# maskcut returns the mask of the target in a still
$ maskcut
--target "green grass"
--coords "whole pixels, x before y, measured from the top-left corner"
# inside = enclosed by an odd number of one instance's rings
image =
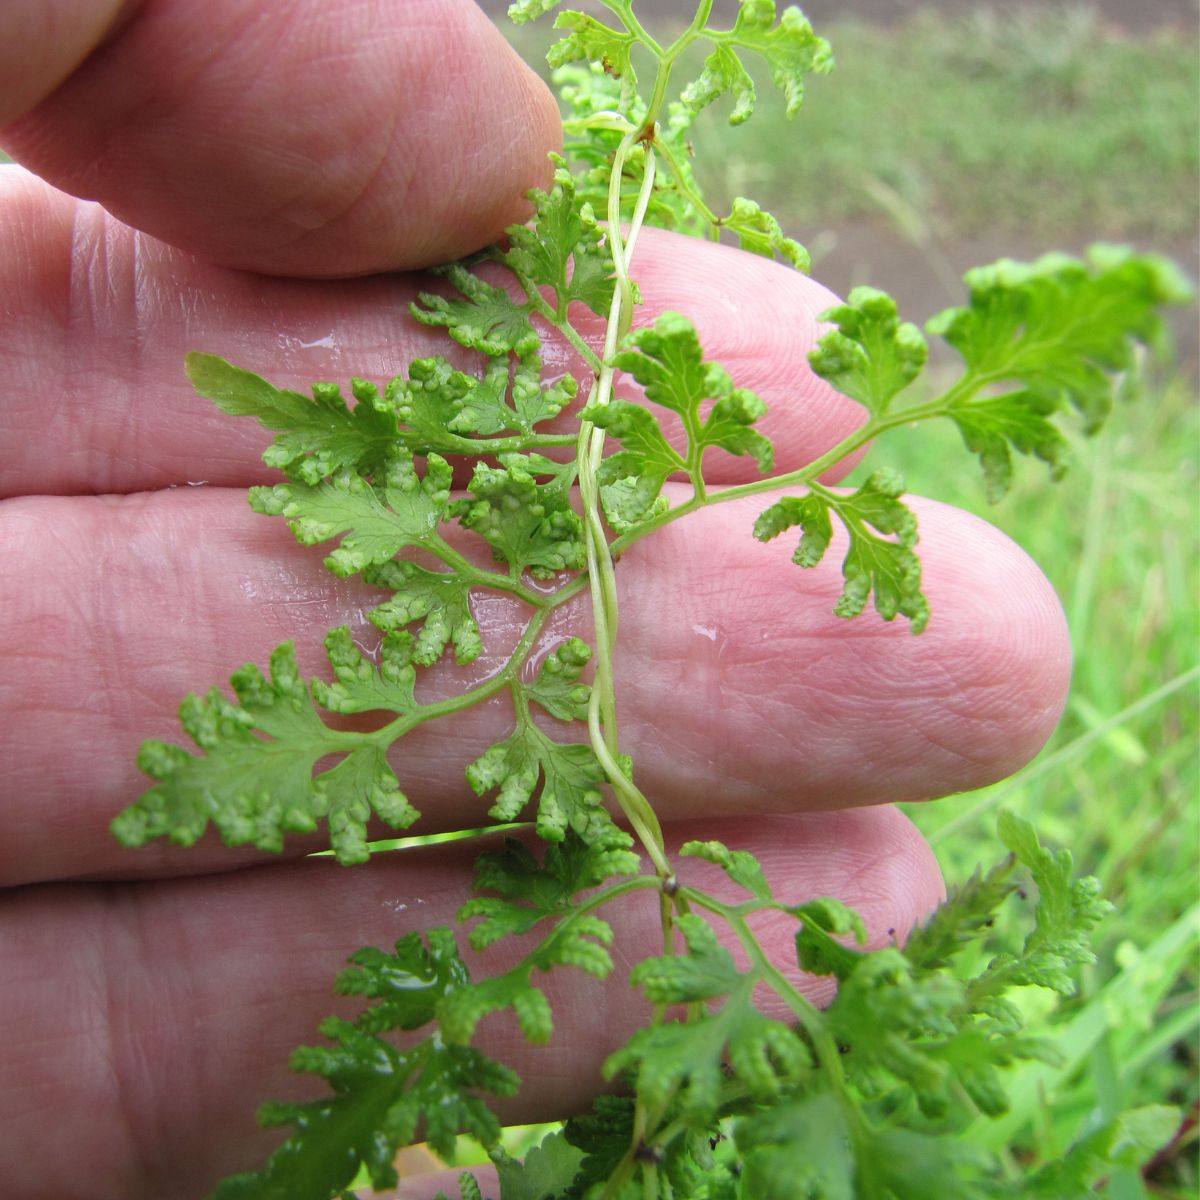
[[[745,193],[770,208],[803,242],[825,225],[875,217],[905,227],[916,221],[945,241],[1002,232],[1049,244],[1086,229],[1089,237],[1159,242],[1195,238],[1200,160],[1200,62],[1196,35],[1176,30],[1140,38],[1115,32],[1087,5],[1023,7],[992,6],[952,18],[926,11],[886,28],[846,21],[817,29],[833,45],[837,66],[830,76],[812,78],[800,116],[789,126],[768,79],[761,79],[759,111],[747,125],[731,130],[721,105],[697,125],[701,179],[718,204]],[[541,62],[549,35],[544,26],[505,30],[529,62]],[[684,59],[679,71],[698,73],[698,59]]]
[[[1026,462],[1012,496],[989,508],[954,430],[882,444],[859,472],[886,463],[903,471],[912,490],[929,492],[981,514],[1022,543],[1054,583],[1070,620],[1077,661],[1071,697],[1060,729],[1042,755],[1015,779],[970,795],[907,808],[938,854],[949,881],[961,880],[996,857],[995,815],[1003,806],[1029,817],[1050,844],[1070,847],[1081,870],[1098,876],[1115,909],[1096,937],[1097,963],[1084,977],[1079,997],[1042,1023],[1068,1057],[1064,1068],[1032,1067],[1019,1072],[1013,1114],[992,1132],[1028,1155],[1058,1152],[1099,1119],[1140,1103],[1173,1103],[1188,1111],[1197,1103],[1197,1076],[1200,837],[1200,672],[1196,625],[1200,419],[1193,385],[1178,378],[1159,382],[1117,409],[1111,430],[1078,446],[1076,464],[1066,480],[1051,488],[1040,465]],[[1113,1181],[1108,1194],[1127,1200],[1146,1196],[1181,1197],[1197,1194],[1195,1140],[1168,1158],[1147,1187],[1134,1173]]]
[[[1094,237],[1164,240],[1194,236],[1197,218],[1198,122],[1197,39],[1176,33],[1137,39],[1108,31],[1092,8],[1076,7],[1028,9],[981,8],[972,16],[949,19],[925,12],[894,28],[849,24],[822,29],[833,45],[838,66],[830,76],[813,80],[789,141],[796,153],[780,154],[781,118],[773,98],[763,104],[763,117],[749,124],[737,159],[759,165],[706,176],[717,192],[764,193],[796,229],[854,218],[916,214],[945,240],[1006,231],[1043,240],[1062,239],[1082,228]],[[723,126],[711,134],[732,148],[739,131]]]

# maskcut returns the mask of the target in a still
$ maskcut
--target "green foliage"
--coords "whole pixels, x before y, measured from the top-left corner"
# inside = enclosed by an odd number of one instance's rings
[[[682,1119],[706,1129],[720,1113],[722,1089],[731,1077],[756,1100],[777,1096],[782,1086],[812,1064],[802,1040],[785,1023],[762,1016],[751,1001],[757,976],[737,970],[730,952],[718,944],[714,930],[699,917],[684,915],[677,919],[687,945],[687,955],[669,955],[641,962],[629,977],[655,1005],[683,1004],[727,997],[721,1009],[680,1022],[656,1024],[638,1031],[605,1065],[605,1074],[610,1078],[623,1071],[632,1071],[637,1095],[652,1113],[660,1113],[677,1100]]]
[[[867,941],[867,930],[860,916],[832,897],[821,897],[789,910],[801,923],[795,935],[797,962],[804,971],[820,975],[834,974],[839,980],[848,978],[857,968],[862,955],[844,943],[845,935],[851,935],[860,946]],[[946,905],[939,913],[950,910]]]
[[[419,815],[402,792],[377,737],[334,730],[325,725],[298,670],[293,646],[287,642],[272,654],[269,681],[253,663],[240,668],[232,678],[237,704],[215,688],[206,697],[188,696],[179,712],[185,730],[203,753],[196,756],[177,746],[155,741],[145,742],[139,755],[139,767],[159,782],[114,821],[113,832],[126,845],[137,846],[164,835],[185,846],[200,839],[211,821],[230,845],[252,844],[263,850],[280,851],[285,832],[312,832],[321,818],[327,821],[333,848],[343,863],[359,862],[367,858],[366,829],[372,811],[394,828],[407,828]],[[407,644],[395,642],[381,669],[368,668],[349,644],[349,632],[336,629],[330,636],[330,656],[340,677],[339,685],[321,691],[325,698],[355,706],[364,696],[377,697],[382,706],[412,706],[411,693],[403,681],[406,671]],[[342,756],[337,765],[313,774],[318,764],[330,755]]]
[[[734,455],[752,455],[761,471],[769,471],[774,463],[771,442],[751,427],[766,411],[766,404],[749,390],[735,387],[727,372],[717,364],[705,361],[694,325],[679,313],[662,313],[653,327],[632,335],[626,348],[615,356],[614,363],[644,387],[646,399],[678,415],[688,441],[685,456],[674,450],[653,412],[638,404],[617,400],[603,406],[590,405],[579,415],[621,441],[622,449],[607,458],[597,474],[601,484],[609,486],[629,480],[628,490],[620,495],[619,511],[622,522],[633,525],[650,514],[668,477],[685,472],[699,488],[702,484],[702,460],[708,448],[718,448]],[[707,401],[713,401],[705,417],[701,410]]]
[[[444,328],[461,345],[491,356],[500,356],[512,353],[522,357],[535,352],[540,344],[540,338],[530,319],[531,304],[518,302],[506,289],[491,285],[463,265],[455,264],[445,269],[443,273],[452,286],[460,293],[461,299],[448,298],[431,293],[421,293],[411,308],[412,316],[425,325]]]
[[[1148,1106],[1128,1112],[1105,1124],[1073,1146],[1063,1158],[1040,1168],[1027,1182],[1026,1195],[1053,1200],[1082,1200],[1095,1195],[1095,1183],[1116,1168],[1139,1167],[1172,1138],[1179,1126],[1179,1114],[1176,1109],[1164,1106]]]
[[[749,852],[732,850],[716,840],[704,842],[692,841],[682,844],[679,852],[682,857],[695,857],[721,867],[733,882],[744,888],[759,899],[768,901],[773,898],[769,884],[756,858]]]
[[[379,400],[378,391],[366,381],[354,380],[354,393],[359,402],[350,410],[336,384],[314,384],[312,401],[295,392],[277,389],[263,379],[212,354],[190,353],[186,361],[188,375],[197,391],[230,415],[253,416],[266,428],[281,431],[263,457],[267,465],[281,470],[299,483],[315,486],[328,476],[358,472],[374,475],[391,461],[397,449],[398,425],[394,412]]]
[[[928,345],[915,325],[899,321],[895,300],[874,288],[860,287],[852,291],[847,304],[835,307],[822,314],[822,319],[836,324],[837,329],[824,335],[809,360],[814,372],[834,385],[839,391],[863,404],[873,416],[881,417],[886,413],[891,401],[919,375],[928,358]]]
[[[319,1074],[328,1080],[336,1096],[307,1104],[276,1104],[263,1107],[259,1119],[264,1125],[291,1124],[297,1130],[260,1176],[234,1177],[219,1189],[214,1200],[276,1200],[327,1196],[330,1190],[348,1185],[361,1165],[366,1167],[376,1188],[394,1186],[398,1181],[392,1161],[398,1149],[412,1142],[420,1128],[429,1144],[442,1154],[451,1155],[459,1132],[468,1132],[486,1145],[497,1142],[501,1125],[478,1092],[504,1097],[515,1094],[519,1082],[514,1073],[469,1046],[446,1044],[434,1035],[403,1054],[385,1040],[359,1032],[356,1027],[332,1017],[322,1025],[322,1033],[338,1043],[334,1048],[302,1047],[292,1058],[293,1069]]]
[[[417,453],[474,453],[480,446],[473,438],[510,432],[531,434],[535,425],[556,415],[575,396],[576,384],[570,375],[548,387],[541,386],[541,360],[534,351],[520,358],[514,375],[507,353],[490,357],[481,379],[458,370],[441,358],[417,359],[410,365],[408,380],[396,376],[388,386],[386,395],[402,424],[401,436]]]
[[[636,1104],[631,1096],[619,1095],[600,1095],[593,1103],[592,1110],[566,1121],[563,1131],[565,1140],[582,1152],[583,1156],[568,1194],[573,1198],[584,1194],[591,1185],[608,1183],[629,1151]]]
[[[504,822],[516,820],[537,791],[538,811],[536,827],[539,835],[550,841],[561,841],[569,828],[582,836],[594,835],[609,822],[600,787],[607,779],[593,749],[585,743],[562,744],[551,739],[526,720],[507,738],[493,745],[467,768],[467,780],[480,797],[497,788],[499,793],[489,813],[495,820]]]
[[[324,1078],[331,1094],[311,1103],[267,1105],[261,1119],[293,1129],[263,1171],[221,1184],[217,1200],[343,1198],[361,1170],[376,1188],[395,1186],[394,1151],[420,1136],[447,1158],[464,1131],[493,1150],[504,1200],[753,1200],[768,1195],[874,1199],[1084,1195],[1110,1172],[1132,1171],[1171,1135],[1176,1113],[1162,1106],[1110,1111],[1020,1173],[996,1153],[1040,1071],[1065,1071],[1097,1044],[1091,1011],[1075,1015],[1063,1050],[1025,1028],[1031,988],[1071,997],[1093,957],[1089,934],[1109,909],[1093,879],[1074,879],[1071,854],[1046,850],[1021,817],[1001,819],[1008,859],[968,880],[905,944],[869,949],[862,918],[831,897],[786,901],[753,855],[708,839],[686,842],[678,856],[719,867],[739,897],[734,902],[683,881],[622,747],[614,683],[621,551],[695,510],[741,496],[772,496],[753,531],[764,542],[799,526],[795,563],[812,568],[844,537],[842,616],[906,617],[918,634],[928,620],[913,518],[897,471],[878,469],[854,490],[822,485],[824,473],[888,431],[947,418],[980,461],[992,496],[1010,487],[1014,451],[1063,467],[1067,441],[1056,420],[1073,409],[1090,433],[1109,415],[1114,377],[1137,367],[1136,346],[1160,344],[1162,307],[1189,294],[1168,263],[1110,248],[1023,265],[1004,261],[968,274],[969,301],[928,323],[961,356],[962,374],[930,397],[924,337],[883,293],[863,287],[830,311],[812,369],[865,409],[861,427],[808,463],[776,474],[771,443],[756,429],[766,405],[705,357],[690,319],[671,312],[629,335],[638,294],[626,253],[595,216],[617,212],[630,222],[626,247],[646,221],[716,237],[729,230],[745,249],[806,267],[806,253],[759,204],[740,196],[722,217],[706,203],[690,161],[700,112],[728,95],[733,125],[745,123],[758,101],[751,63],[762,62],[794,115],[808,74],[830,68],[829,49],[797,9],[743,0],[731,29],[716,28],[707,8],[665,47],[642,26],[630,0],[603,0],[606,19],[564,10],[552,59],[568,85],[567,139],[550,190],[530,193],[535,216],[498,246],[440,270],[446,288],[419,294],[412,316],[459,343],[453,357],[422,357],[384,385],[354,379],[351,406],[333,384],[317,384],[310,400],[206,354],[188,359],[195,386],[227,412],[254,417],[277,436],[264,458],[289,481],[250,492],[255,511],[285,517],[303,545],[337,540],[326,567],[387,593],[369,613],[380,638],[343,626],[325,638],[331,677],[304,682],[290,644],[275,651],[269,679],[251,665],[234,674],[235,703],[217,689],[183,703],[182,722],[200,752],[150,741],[138,760],[156,782],[113,826],[130,846],[164,835],[190,844],[214,824],[228,842],[279,851],[285,835],[328,823],[331,847],[343,863],[366,860],[372,815],[402,828],[416,818],[392,768],[410,731],[495,699],[511,703],[512,729],[465,766],[466,781],[498,823],[531,818],[532,830],[478,856],[474,895],[457,914],[478,957],[504,943],[506,968],[473,978],[448,928],[357,951],[336,989],[367,1002],[354,1022],[332,1017],[320,1027],[328,1044],[298,1050],[292,1065]],[[531,1044],[550,1040],[555,1021],[543,976],[568,966],[605,980],[624,957],[605,907],[645,890],[663,924],[663,952],[635,964],[629,977],[653,1011],[604,1067],[628,1094],[604,1097],[519,1162],[496,1147],[500,1126],[484,1097],[514,1095],[519,1079],[475,1044],[490,1015],[507,1011]],[[459,665],[483,657],[478,605],[502,596],[514,635],[482,682],[457,687],[442,672],[427,700],[423,674],[452,650]],[[709,449],[751,457],[764,477],[721,492],[704,473]],[[578,391],[547,331],[569,343],[594,376],[578,420],[565,413]],[[562,618],[585,590],[593,602],[592,645],[563,631]],[[787,930],[795,961],[773,961],[755,930],[761,918]],[[796,984],[797,974],[831,976],[837,995],[820,1011]],[[582,307],[608,321],[603,356],[574,324]],[[681,85],[672,73],[691,46],[705,53],[701,74]],[[557,8],[556,0],[517,0],[512,15],[524,23]],[[1012,896],[1033,893],[1031,928],[1014,932]],[[693,494],[672,510],[662,493],[672,475],[687,478]],[[1150,995],[1151,984],[1131,982],[1107,1002]],[[612,398],[622,382],[640,385],[646,403]],[[457,464],[471,470],[465,494],[450,493]],[[376,713],[375,728],[339,720]],[[482,1196],[467,1174],[462,1196]]]
[[[455,502],[449,511],[463,526],[481,535],[491,546],[496,560],[507,564],[515,578],[527,570],[539,578],[552,578],[557,572],[583,567],[585,556],[580,519],[570,505],[569,478],[559,473],[547,483],[539,482],[536,475],[544,464],[533,461],[526,456],[506,455],[498,468],[477,462],[468,490],[474,499]]]
[[[479,894],[458,912],[461,922],[483,917],[470,933],[471,946],[480,951],[508,936],[526,934],[544,919],[569,916],[578,894],[616,876],[636,875],[640,870],[640,858],[632,851],[633,841],[629,834],[611,825],[589,841],[570,831],[560,842],[551,842],[545,847],[543,863],[539,863],[525,843],[509,838],[502,851],[482,853],[476,861],[475,886]]]
[[[292,1125],[293,1132],[260,1173],[227,1179],[213,1200],[324,1200],[347,1189],[361,1167],[367,1170],[374,1188],[394,1187],[399,1180],[392,1161],[398,1149],[414,1140],[419,1128],[438,1153],[452,1155],[457,1133],[468,1131],[486,1145],[496,1144],[501,1126],[479,1093],[511,1097],[520,1085],[516,1074],[469,1046],[448,1041],[437,1031],[403,1051],[377,1035],[382,1029],[416,1029],[445,1014],[447,1007],[473,990],[449,930],[430,930],[427,948],[415,933],[397,942],[394,955],[368,949],[353,956],[354,967],[338,978],[339,991],[375,998],[376,1002],[353,1024],[332,1016],[320,1028],[332,1046],[302,1047],[293,1055],[293,1069],[322,1075],[334,1093],[329,1098],[302,1104],[268,1104],[258,1114],[264,1125]]]
[[[617,354],[614,365],[630,374],[645,390],[647,399],[680,415],[689,438],[688,463],[698,463],[705,449],[716,446],[730,453],[752,455],[763,472],[771,470],[774,455],[768,440],[749,427],[767,411],[764,403],[748,389],[736,388],[725,369],[714,363],[705,362],[694,325],[681,314],[668,312],[661,315],[653,326],[630,337],[629,348]],[[701,407],[708,400],[715,401],[707,417],[702,418]],[[594,420],[596,409],[585,410],[584,419]]]
[[[491,358],[482,381],[454,370],[441,360],[418,360],[410,366],[409,403],[398,411],[425,434],[425,449],[439,449],[446,441],[447,432],[462,435],[492,435],[509,431],[531,434],[535,425],[556,416],[576,394],[577,385],[570,375],[547,388],[541,385],[542,361],[535,353],[519,359],[510,384],[511,363],[506,355]],[[461,451],[465,448],[460,437],[451,447]],[[443,404],[441,392],[449,404]]]
[[[1031,823],[1009,812],[1000,818],[999,835],[1014,855],[1030,869],[1040,894],[1035,926],[1018,956],[1001,956],[994,960],[984,978],[984,988],[993,988],[998,977],[1005,985],[1032,984],[1070,995],[1076,990],[1074,968],[1094,961],[1088,943],[1088,933],[1111,910],[1111,904],[1099,896],[1100,882],[1093,877],[1072,881],[1073,862],[1071,852],[1065,848],[1053,854],[1040,846]]]
[[[462,1171],[458,1177],[459,1195],[460,1200],[483,1200],[483,1195],[475,1176],[468,1171]],[[434,1200],[451,1200],[444,1192],[439,1191]]]
[[[1030,1165],[1055,1160],[1095,1127],[1131,1108],[1167,1103],[1189,1109],[1196,1095],[1194,1041],[1200,1018],[1194,1003],[1200,935],[1194,912],[1198,833],[1197,783],[1194,639],[1196,394],[1191,381],[1168,377],[1149,383],[1146,395],[1116,405],[1113,435],[1077,445],[1075,466],[1053,493],[1053,509],[1035,472],[1019,476],[1003,507],[987,507],[970,475],[955,479],[947,498],[985,514],[1022,543],[1046,571],[1068,612],[1076,658],[1071,698],[1056,736],[1039,759],[1013,779],[946,803],[907,810],[933,844],[948,879],[966,879],[979,863],[981,844],[995,841],[994,812],[1001,806],[1026,816],[1056,845],[1064,845],[1104,883],[1104,896],[1117,906],[1090,937],[1097,963],[1081,971],[1079,992],[1054,1012],[1035,1009],[1029,1025],[1053,1038],[1061,1058],[1057,1064],[1029,1063],[1005,1080],[1012,1106],[1002,1120],[977,1124],[967,1136],[1002,1152],[1009,1145]],[[940,462],[960,449],[956,432],[944,422],[917,457],[913,434],[882,448],[918,492],[931,488]],[[1164,1150],[1145,1185],[1149,1195],[1184,1196],[1194,1189],[1193,1159],[1185,1145]],[[1113,1194],[1138,1186],[1136,1168],[1119,1168],[1106,1185]],[[997,924],[1014,921],[1026,907],[1017,899]],[[1015,953],[1022,939],[1012,932],[1002,946]],[[1086,520],[1070,520],[1059,514],[1086,514]]]
[[[929,331],[945,338],[964,358],[972,391],[948,403],[946,413],[958,426],[968,448],[979,455],[993,499],[1005,494],[1011,482],[1011,450],[1035,454],[1056,469],[1062,465],[1066,443],[1046,418],[1069,405],[1081,414],[1086,432],[1095,433],[1111,409],[1111,374],[1134,366],[1133,341],[1153,346],[1163,342],[1162,306],[1187,300],[1191,291],[1172,264],[1150,257],[1137,257],[1124,248],[1094,247],[1087,264],[1064,255],[1048,255],[1030,265],[1005,261],[967,273],[970,306],[946,310],[928,323]],[[1020,390],[976,398],[978,388],[998,384],[1017,384]]]
[[[805,273],[811,269],[811,259],[807,250],[796,240],[785,236],[779,221],[754,201],[741,196],[734,198],[729,215],[719,220],[718,225],[736,235],[741,249],[769,258],[778,257]]]
[[[614,280],[611,260],[604,250],[604,235],[589,205],[577,202],[575,183],[563,160],[556,156],[554,187],[548,194],[536,189],[530,194],[536,209],[534,221],[530,226],[516,225],[508,230],[511,246],[503,259],[524,283],[552,288],[556,297],[555,310],[564,317],[571,302],[580,301],[599,316],[606,316],[612,300]]]
[[[587,684],[578,681],[592,654],[591,648],[577,638],[571,638],[549,654],[541,666],[536,679],[525,687],[525,693],[549,713],[562,721],[585,720],[591,691]]]
[[[458,664],[471,663],[482,653],[483,645],[479,628],[472,611],[470,582],[454,571],[432,572],[410,561],[390,559],[364,571],[364,582],[392,591],[391,597],[370,612],[370,621],[386,633],[411,624],[421,623],[412,651],[412,662],[428,667],[440,659],[448,645],[452,644]]]
[[[797,7],[788,5],[777,25],[775,0],[748,0],[742,3],[733,29],[723,33],[709,29],[705,35],[714,48],[705,61],[702,74],[682,91],[681,101],[693,116],[726,93],[732,94],[734,106],[728,122],[739,126],[754,113],[757,96],[755,83],[738,51],[756,53],[765,61],[774,82],[783,93],[787,117],[795,117],[804,99],[804,78],[808,73],[831,71],[833,62],[828,42],[814,34],[810,24]]]
[[[638,40],[634,34],[613,28],[584,13],[570,10],[560,13],[555,22],[555,28],[572,31],[552,47],[547,56],[550,67],[559,67],[575,61],[597,62],[608,75],[625,80],[629,86],[636,85],[636,76],[632,63],[632,51]]]
[[[769,1113],[742,1119],[735,1128],[738,1146],[745,1156],[742,1178],[742,1196],[782,1196],[793,1194],[829,1200],[856,1200],[854,1149],[851,1130],[846,1127],[844,1111],[832,1095],[822,1094],[774,1106]]]
[[[563,0],[515,0],[508,8],[508,15],[514,23],[521,24],[535,20],[556,8]]]
[[[340,545],[325,561],[335,575],[349,576],[390,560],[406,547],[430,547],[449,511],[449,492],[452,472],[448,462],[435,455],[428,456],[426,474],[420,478],[411,455],[398,449],[385,477],[377,485],[356,474],[343,473],[314,487],[295,484],[251,488],[250,505],[259,513],[284,516],[300,544],[311,545],[342,536]]]
[[[358,1028],[373,1033],[394,1029],[414,1030],[435,1019],[439,1003],[450,993],[468,985],[469,977],[451,931],[443,927],[429,930],[424,943],[418,933],[409,934],[397,941],[392,954],[369,946],[358,951],[348,960],[354,965],[337,976],[336,987],[340,994],[368,996],[378,1001],[363,1012],[355,1023]]]
[[[803,567],[815,567],[821,562],[833,539],[833,518],[837,518],[850,541],[842,566],[845,584],[835,611],[840,617],[858,617],[873,594],[876,612],[887,621],[901,614],[909,619],[914,632],[921,632],[928,622],[929,608],[921,589],[921,565],[915,552],[917,529],[915,516],[899,499],[904,489],[902,480],[892,472],[878,471],[851,495],[840,495],[813,483],[805,497],[785,497],[763,512],[755,523],[754,534],[764,542],[799,524],[804,532],[792,560]]]
[[[581,1151],[569,1143],[563,1134],[557,1133],[547,1137],[529,1152],[522,1162],[502,1154],[492,1157],[497,1169],[503,1200],[544,1200],[560,1191],[563,1180],[572,1180],[577,1173],[583,1156]]]

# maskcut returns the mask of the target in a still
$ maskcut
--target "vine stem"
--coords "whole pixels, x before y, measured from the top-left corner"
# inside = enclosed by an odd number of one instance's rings
[[[735,933],[746,952],[755,971],[790,1008],[812,1043],[817,1059],[833,1090],[849,1113],[853,1113],[855,1107],[847,1101],[845,1074],[837,1047],[817,1008],[809,998],[795,986],[771,960],[751,928],[746,916],[746,910],[772,906],[732,906],[693,887],[679,889],[693,904],[722,918]]]
[[[620,765],[613,666],[619,620],[619,612],[614,565],[602,517],[598,473],[603,455],[605,431],[586,422],[579,436],[577,457],[584,523],[588,581],[592,602],[596,644],[596,670],[589,704],[588,723],[592,747],[626,815],[662,878],[672,876],[661,827],[653,808]],[[603,362],[588,402],[602,407],[611,401],[615,369],[611,363],[622,338],[631,325],[634,294],[628,266],[652,196],[655,176],[655,159],[652,147],[646,146],[644,176],[627,236],[622,233],[619,183],[627,157],[637,141],[637,132],[631,130],[624,138],[615,156],[609,193],[608,233],[617,281],[607,323]]]
[[[583,509],[588,578],[593,610],[596,646],[596,667],[587,715],[591,744],[623,811],[651,859],[660,880],[674,882],[674,872],[666,853],[662,829],[652,806],[620,766],[613,668],[619,618],[614,562],[603,519],[598,475],[603,455],[606,432],[586,421],[580,431],[577,455],[579,485]],[[611,402],[615,371],[613,361],[621,341],[631,327],[635,295],[629,264],[653,194],[656,169],[653,135],[673,60],[670,52],[660,54],[654,91],[642,129],[628,129],[614,157],[609,180],[607,226],[616,280],[606,331],[603,361],[588,402],[603,407]],[[642,181],[627,235],[621,231],[621,182],[628,156],[640,141],[644,148]],[[603,1196],[608,1200],[634,1170],[636,1152],[646,1134],[649,1115],[640,1096],[635,1109],[632,1144],[606,1185]],[[665,954],[673,951],[673,902],[665,886],[660,893],[660,914]],[[642,1188],[645,1200],[655,1200],[659,1193],[658,1173],[651,1163],[643,1167]],[[663,1020],[664,1012],[656,1007],[655,1021]],[[699,9],[704,12],[712,0],[704,0]]]

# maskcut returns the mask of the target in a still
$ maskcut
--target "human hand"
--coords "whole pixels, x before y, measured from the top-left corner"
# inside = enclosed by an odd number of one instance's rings
[[[468,0],[410,0],[402,9],[353,3],[93,5],[10,5],[3,18],[61,22],[1,31],[3,143],[49,183],[17,167],[0,169],[5,439],[0,446],[0,649],[8,666],[0,690],[0,1019],[9,1037],[0,1065],[0,1180],[14,1200],[204,1196],[222,1174],[259,1164],[278,1135],[255,1130],[252,1114],[261,1098],[303,1093],[286,1060],[335,1004],[328,982],[349,950],[451,918],[467,893],[474,847],[381,856],[362,868],[220,847],[120,849],[107,824],[145,785],[133,763],[142,737],[176,738],[177,701],[293,637],[305,670],[319,671],[325,630],[363,621],[369,590],[331,577],[280,526],[248,511],[244,487],[273,478],[258,460],[266,435],[211,410],[182,376],[185,351],[210,350],[301,390],[316,378],[387,377],[435,343],[404,314],[418,282],[391,272],[466,253],[521,216],[520,193],[539,178],[557,135],[552,103]],[[636,546],[621,563],[624,662],[655,661],[654,675],[627,670],[617,682],[641,785],[680,839],[701,834],[756,851],[781,895],[835,894],[862,912],[877,942],[901,935],[937,901],[941,884],[931,854],[904,818],[883,804],[980,786],[1013,770],[1042,744],[1058,714],[1069,668],[1065,631],[1052,591],[1024,556],[985,524],[939,505],[921,504],[926,586],[936,617],[920,639],[867,615],[850,624],[830,616],[838,571],[802,572],[748,535],[759,504],[726,504],[661,533],[653,561]],[[710,355],[767,400],[780,467],[808,462],[861,420],[857,408],[810,374],[805,359],[829,294],[794,272],[723,248],[647,234],[637,252],[645,324],[667,307],[689,312]],[[527,1081],[509,1120],[549,1118],[586,1104],[602,1061],[641,1017],[619,971],[608,984],[557,976],[547,985],[560,1016],[555,1041],[540,1050],[497,1028],[489,1050]],[[402,781],[427,818],[414,832],[479,825],[483,808],[463,782],[462,767],[507,726],[503,708],[488,708],[406,738]],[[654,951],[658,913],[627,908],[621,945]],[[479,613],[487,633],[503,634],[504,611]],[[95,196],[118,220],[54,188]]]

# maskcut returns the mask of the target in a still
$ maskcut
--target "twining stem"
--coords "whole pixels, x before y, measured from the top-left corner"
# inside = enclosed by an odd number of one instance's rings
[[[673,869],[666,854],[662,830],[653,807],[622,769],[618,757],[618,734],[613,668],[619,617],[614,562],[603,520],[598,474],[603,455],[605,431],[585,421],[580,431],[577,455],[580,492],[583,508],[588,579],[594,617],[596,667],[587,715],[591,744],[623,811],[652,860],[659,879],[675,881]],[[611,168],[608,199],[608,236],[616,280],[606,332],[603,362],[588,403],[603,406],[611,402],[614,374],[613,357],[632,323],[634,290],[628,267],[653,194],[656,162],[652,139],[671,68],[671,57],[660,52],[655,88],[647,112],[644,132],[629,129],[620,143]],[[644,144],[642,183],[627,235],[621,225],[621,183],[627,159],[640,139]],[[629,1150],[608,1181],[603,1196],[608,1200],[634,1169],[635,1155],[648,1131],[649,1115],[640,1096],[635,1107],[633,1136]],[[665,954],[672,952],[673,903],[665,888],[659,896]],[[655,1200],[659,1192],[657,1171],[653,1163],[641,1164],[644,1200]],[[700,28],[706,19],[711,0],[705,0],[696,17]],[[656,1011],[655,1020],[663,1019],[663,1012]]]
[[[620,766],[613,664],[618,631],[619,612],[614,565],[602,517],[598,472],[603,454],[605,431],[585,422],[580,432],[577,454],[585,536],[588,584],[592,600],[597,665],[589,705],[588,723],[592,746],[623,811],[654,862],[656,871],[665,878],[672,874],[666,855],[661,827],[651,805]],[[655,174],[654,152],[647,146],[644,161],[644,176],[628,234],[621,230],[619,183],[624,164],[638,137],[631,130],[622,141],[614,162],[609,195],[609,240],[617,280],[606,329],[604,360],[588,402],[602,407],[611,401],[614,372],[612,360],[631,323],[634,294],[628,265],[651,200]]]

